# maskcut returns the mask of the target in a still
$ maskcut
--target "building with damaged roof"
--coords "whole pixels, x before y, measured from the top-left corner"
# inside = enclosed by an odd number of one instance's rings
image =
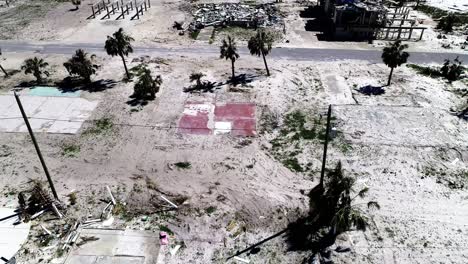
[[[321,0],[320,3],[326,15],[330,18],[331,22],[330,33],[334,36],[345,34],[350,34],[354,37],[373,38],[380,27],[385,27],[386,17],[389,10],[384,5],[382,0]]]

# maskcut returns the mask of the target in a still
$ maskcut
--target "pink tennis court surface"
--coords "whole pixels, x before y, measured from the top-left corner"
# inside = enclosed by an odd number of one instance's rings
[[[202,135],[219,134],[230,134],[236,136],[256,136],[255,104],[251,103],[215,103],[205,102],[201,103],[197,102],[186,102],[184,107],[183,116],[180,118],[178,131],[181,133]]]

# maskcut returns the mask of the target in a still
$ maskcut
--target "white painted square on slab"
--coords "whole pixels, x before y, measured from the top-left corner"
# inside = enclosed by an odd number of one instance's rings
[[[215,135],[219,134],[223,134],[230,133],[232,128],[232,126],[231,122],[215,122],[215,126],[214,133]]]

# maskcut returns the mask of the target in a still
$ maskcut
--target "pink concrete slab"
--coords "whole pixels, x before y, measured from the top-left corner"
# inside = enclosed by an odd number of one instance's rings
[[[215,120],[234,120],[244,118],[254,118],[255,116],[255,104],[249,103],[228,103],[224,104],[217,104],[215,108]]]
[[[208,116],[206,115],[198,115],[196,116],[184,115],[180,120],[178,129],[179,133],[195,134],[202,135],[207,135],[211,134],[212,130],[208,128]]]
[[[183,114],[179,122],[178,132],[181,133],[202,135],[230,133],[231,135],[238,136],[256,136],[255,104],[251,103],[218,103],[214,105],[211,103],[186,102]],[[214,120],[213,125],[224,123],[231,123],[230,127],[231,131],[222,131],[218,128],[217,133],[214,133],[216,127],[208,127],[209,120]]]
[[[245,136],[243,137],[250,136],[248,137],[257,135],[256,134],[256,120],[254,119],[242,119],[240,120],[234,120],[232,124],[232,127],[231,134],[235,136]]]

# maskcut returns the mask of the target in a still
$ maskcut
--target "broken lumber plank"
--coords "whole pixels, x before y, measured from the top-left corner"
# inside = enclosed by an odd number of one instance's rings
[[[108,192],[111,199],[113,205],[116,205],[116,201],[113,195],[109,186],[106,186]]]
[[[175,208],[178,208],[178,206],[166,198],[165,196],[161,195],[160,197],[165,201]]]

